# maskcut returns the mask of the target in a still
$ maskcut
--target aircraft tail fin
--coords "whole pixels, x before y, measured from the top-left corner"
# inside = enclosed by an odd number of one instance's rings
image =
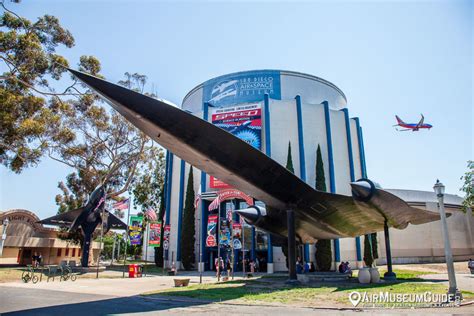
[[[404,124],[403,120],[398,117],[398,115],[395,115],[396,119],[399,125],[400,124]]]

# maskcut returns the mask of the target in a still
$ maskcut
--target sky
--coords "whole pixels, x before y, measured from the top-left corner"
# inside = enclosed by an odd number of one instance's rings
[[[363,129],[368,176],[386,188],[425,190],[430,191],[438,178],[446,185],[446,192],[460,195],[461,177],[467,169],[467,160],[473,159],[473,104],[474,6],[472,1],[376,1],[372,2],[340,1],[286,2],[218,1],[38,1],[24,0],[19,4],[7,3],[8,7],[23,16],[32,19],[47,14],[58,17],[62,25],[71,31],[76,41],[75,48],[58,50],[75,66],[81,55],[94,55],[102,62],[102,74],[113,83],[122,79],[125,72],[137,72],[148,76],[148,90],[154,88],[160,97],[179,104],[188,91],[200,83],[216,76],[237,71],[257,69],[274,69],[291,70],[315,75],[335,83],[347,96],[350,117],[360,117]],[[33,211],[41,218],[53,215],[58,211],[53,198],[59,193],[57,185],[71,170],[56,162],[44,158],[38,167],[27,169],[19,176],[0,166],[0,210],[23,208]],[[430,131],[398,132],[393,128],[396,113],[406,121],[417,122],[421,113],[425,114],[425,122],[435,125]]]

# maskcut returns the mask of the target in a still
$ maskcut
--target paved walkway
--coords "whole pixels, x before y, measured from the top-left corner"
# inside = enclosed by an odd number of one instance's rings
[[[0,289],[3,287],[10,287],[28,289],[37,289],[77,293],[88,294],[93,294],[117,296],[130,296],[137,295],[141,293],[173,287],[174,283],[173,279],[178,278],[191,278],[190,283],[195,284],[199,283],[199,276],[193,275],[192,276],[183,274],[176,276],[150,276],[132,279],[126,278],[105,278],[101,279],[81,278],[80,275],[75,282],[70,281],[59,281],[57,277],[55,281],[45,282],[44,280],[36,284],[19,282],[5,283],[0,284]],[[211,283],[216,281],[216,278],[207,272],[203,277],[203,283]],[[242,277],[235,277],[236,281]]]
[[[228,315],[232,314],[247,315],[313,315],[317,313],[323,313],[327,315],[333,315],[363,313],[380,316],[394,314],[412,314],[413,310],[373,310],[313,308],[290,306],[281,306],[234,304],[230,302],[220,303],[212,303],[201,300],[171,297],[148,296],[144,297],[139,295],[122,297],[106,295],[74,293],[30,288],[30,289],[14,287],[0,286],[0,314],[5,315],[27,315],[38,316],[47,315],[88,316],[117,314],[124,315],[155,315],[159,314],[186,315]],[[416,314],[467,314],[472,315],[474,311],[474,306],[467,306],[459,308],[425,309],[417,309]]]
[[[320,312],[327,314],[354,313],[362,310],[344,310],[323,308],[323,309],[281,305],[279,306],[236,304],[231,302],[219,303],[187,298],[157,296],[139,296],[145,292],[169,288],[174,285],[173,278],[190,278],[193,285],[199,282],[199,277],[195,272],[190,274],[184,273],[178,276],[151,276],[133,279],[111,278],[96,279],[80,278],[75,282],[67,281],[41,282],[36,284],[16,282],[0,284],[0,314],[12,312],[23,315],[85,315],[89,316],[111,314],[154,314],[158,313],[212,315],[231,313],[248,314],[265,314],[286,315],[296,313],[305,315]],[[417,313],[465,313],[474,314],[474,304],[457,309],[439,309],[417,310]],[[459,289],[474,291],[474,277],[468,274],[457,274]],[[428,280],[438,280],[447,284],[447,274],[434,274],[422,276]],[[392,310],[364,310],[363,312],[380,315],[396,312]],[[206,273],[203,277],[203,283],[215,282],[217,278],[211,273]],[[397,312],[406,313],[406,309]],[[236,281],[242,278],[238,275]]]
[[[474,292],[474,275],[470,274],[463,274],[457,273],[456,276],[456,280],[458,288],[458,289],[467,291]],[[438,282],[447,285],[448,286],[449,283],[448,278],[448,274],[429,274],[425,275],[421,275],[420,278],[428,280],[438,280],[443,282]]]

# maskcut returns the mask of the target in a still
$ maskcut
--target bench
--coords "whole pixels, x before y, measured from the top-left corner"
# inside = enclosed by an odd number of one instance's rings
[[[184,287],[189,285],[189,283],[190,279],[174,279],[175,288],[176,287]]]
[[[51,266],[47,266],[47,282],[49,282],[49,279],[52,278],[54,282],[54,279],[57,275],[58,277],[58,266],[54,266],[50,265]]]

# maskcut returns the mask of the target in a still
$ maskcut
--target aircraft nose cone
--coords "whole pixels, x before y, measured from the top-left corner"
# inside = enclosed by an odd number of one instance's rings
[[[358,198],[363,200],[370,199],[371,195],[373,194],[371,186],[368,182],[364,181],[360,181],[358,182],[352,182],[350,183],[352,190],[353,195]]]
[[[252,208],[249,208],[237,210],[233,211],[235,212],[241,216],[249,223],[255,223],[260,217],[260,213],[256,208],[250,207]]]

